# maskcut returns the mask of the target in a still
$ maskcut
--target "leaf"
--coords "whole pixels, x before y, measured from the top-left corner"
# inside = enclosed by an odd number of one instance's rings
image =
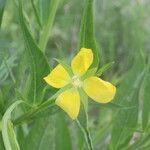
[[[7,0],[0,0],[0,26],[1,28],[3,14],[6,1]]]
[[[142,122],[143,130],[145,130],[150,122],[150,107],[149,109],[150,103],[150,99],[149,101],[150,95],[150,91],[149,93],[150,87],[150,62],[147,67],[146,73],[144,81],[144,97],[143,101],[142,116]]]
[[[115,63],[113,62],[109,62],[111,63],[108,63],[101,67],[97,72],[97,76],[101,76],[102,74],[103,73],[111,67],[113,67],[111,66]]]
[[[0,150],[5,150],[4,144],[3,141],[1,131],[0,133]]]
[[[15,107],[16,107],[21,103],[23,102],[21,101],[17,101],[13,103],[6,111],[2,119],[2,135],[4,143],[6,150],[20,150],[15,134],[13,127],[13,125],[11,121],[11,114]]]
[[[64,117],[61,113],[57,113],[56,115],[44,117],[37,120],[35,122],[26,138],[25,142],[25,146],[24,150],[49,150],[49,149],[53,150],[57,149],[58,150],[62,150],[62,149],[66,150],[70,150],[71,148],[71,142],[69,132],[66,121],[65,121]]]
[[[54,150],[55,142],[54,136],[55,134],[54,117],[52,116],[48,116],[50,117],[44,117],[37,120],[35,122],[30,130],[30,131],[26,137],[24,145],[24,150],[50,150],[48,149]]]
[[[43,25],[43,29],[41,33],[39,44],[39,46],[44,53],[49,37],[50,33],[52,29],[52,27],[56,13],[60,0],[46,0],[42,1],[44,0],[39,0],[39,5],[40,9],[39,9],[41,12],[42,22],[44,23]]]
[[[38,16],[39,16],[42,26],[43,26],[47,23],[49,16],[51,12],[51,6],[52,8],[51,4],[51,0],[35,0],[35,5],[37,9]]]
[[[135,63],[134,61],[134,65],[131,70],[126,77],[124,81],[121,85],[117,92],[116,99],[113,103],[116,103],[122,105],[126,107],[134,107],[131,109],[121,109],[118,113],[117,117],[115,119],[115,123],[114,121],[111,137],[111,142],[110,147],[113,149],[119,149],[126,145],[127,146],[133,135],[134,130],[129,130],[131,129],[135,129],[137,125],[139,109],[139,100],[138,98],[141,85],[141,84],[143,81],[144,74],[145,72],[143,70],[143,64],[138,61],[142,58],[141,57],[137,57]]]
[[[0,88],[0,114],[3,114],[4,108],[4,103],[3,94]]]
[[[12,70],[15,66],[16,67],[17,64],[16,61],[17,58],[14,54],[9,57],[8,58],[2,55],[2,57],[0,54],[0,60],[2,60],[2,63],[0,65],[0,73],[1,71],[0,78],[1,81],[0,84],[1,86],[4,82],[5,84],[5,82],[9,75],[10,75],[10,76],[14,82],[14,79],[15,81],[13,74],[12,75]]]
[[[31,0],[32,7],[34,11],[35,17],[37,21],[37,23],[38,23],[40,27],[42,27],[40,18],[38,14],[38,12],[36,6],[34,2],[34,0]]]
[[[34,41],[25,23],[23,15],[21,1],[19,1],[19,17],[21,28],[23,32],[24,41],[25,41],[26,50],[28,57],[27,56],[31,71],[30,82],[31,83],[28,88],[27,86],[26,88],[29,89],[28,98],[31,102],[32,103],[39,103],[42,101],[43,95],[43,91],[46,85],[46,84],[43,79],[43,77],[44,77],[48,74],[50,69],[47,61],[44,55],[40,49],[38,47]]]
[[[71,143],[71,139],[70,134],[68,129],[67,124],[65,120],[64,115],[62,113],[58,113],[56,114],[55,115],[55,121],[56,119],[55,124],[56,124],[55,135],[55,149],[58,150],[70,150],[72,149],[71,146],[72,148]]]
[[[94,33],[93,16],[93,0],[86,0],[85,3],[85,4],[82,20],[81,19],[80,35],[78,49],[82,48],[83,47],[92,49],[92,50],[94,54],[94,59],[93,63],[91,67],[96,67],[97,69],[99,62],[99,55],[95,39]]]
[[[125,106],[118,104],[110,102],[111,103],[104,104],[100,104],[101,107],[104,107],[112,109],[123,109],[121,110],[125,109],[125,110],[129,109],[133,109],[137,106],[130,106],[132,107],[128,106]]]

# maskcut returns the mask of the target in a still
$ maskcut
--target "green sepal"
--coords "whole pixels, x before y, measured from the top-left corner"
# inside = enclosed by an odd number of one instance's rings
[[[98,75],[96,76],[100,76],[107,70],[111,67],[113,67],[111,66],[115,63],[113,62],[109,62],[111,63],[108,63],[104,65],[99,69],[98,70],[96,74]]]

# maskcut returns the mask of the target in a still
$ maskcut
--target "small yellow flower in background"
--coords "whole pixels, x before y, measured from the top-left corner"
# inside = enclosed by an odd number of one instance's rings
[[[71,63],[72,73],[73,71],[74,76],[70,77],[68,73],[61,64],[59,64],[51,71],[49,75],[47,75],[44,79],[48,84],[56,88],[61,88],[69,84],[73,87],[61,93],[56,99],[55,103],[65,111],[72,119],[76,119],[79,113],[80,107],[80,96],[78,90],[79,88],[83,88],[83,89],[87,95],[95,101],[101,103],[107,103],[111,101],[114,97],[116,92],[116,87],[112,85],[112,84],[101,79],[95,76],[91,76],[86,78],[87,79],[82,80],[81,77],[87,72],[93,61],[93,54],[91,49],[81,48],[81,49],[78,54],[74,57]]]

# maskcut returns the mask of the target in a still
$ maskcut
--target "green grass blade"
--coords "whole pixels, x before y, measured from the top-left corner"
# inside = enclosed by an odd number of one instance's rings
[[[39,15],[37,11],[37,9],[34,3],[34,0],[31,0],[32,7],[34,11],[35,17],[37,21],[37,23],[38,23],[40,27],[42,27],[41,22]]]
[[[43,77],[44,77],[48,74],[50,69],[47,61],[44,55],[40,49],[38,47],[34,41],[25,23],[23,14],[22,10],[21,1],[19,4],[19,17],[21,28],[23,32],[23,35],[25,43],[27,56],[28,59],[26,60],[28,61],[30,65],[31,71],[30,87],[26,87],[29,89],[29,95],[28,93],[30,100],[34,103],[40,103],[42,99],[43,93],[44,88],[46,84],[45,83],[43,79]]]
[[[83,47],[92,49],[92,50],[94,54],[94,60],[92,65],[93,67],[97,67],[99,63],[99,56],[97,47],[95,39],[94,31],[93,16],[93,0],[86,0],[85,5],[83,16],[81,21],[80,34],[78,49],[82,48]]]
[[[4,143],[6,150],[20,150],[19,145],[17,141],[13,127],[13,125],[11,121],[11,114],[12,112],[15,108],[16,107],[21,103],[23,102],[21,101],[17,101],[13,103],[6,111],[2,119],[2,134]]]
[[[5,5],[6,1],[7,0],[0,0],[0,27],[1,27],[3,15]]]
[[[3,141],[1,131],[0,133],[0,150],[5,150],[4,144]]]
[[[150,91],[149,93],[150,87],[150,63],[148,67],[147,65],[146,76],[145,74],[144,85],[144,97],[143,102],[142,117],[142,125],[144,130],[145,130],[150,122],[150,107],[149,109],[150,103],[150,99],[149,101],[150,95]]]
[[[40,49],[44,52],[49,38],[50,33],[52,29],[52,27],[56,13],[58,5],[59,5],[60,0],[51,0],[50,3],[50,7],[49,11],[50,11],[48,18],[45,24],[43,25],[43,29],[41,33],[39,44]],[[44,9],[43,11],[45,11]]]
[[[3,94],[0,88],[0,114],[3,114],[4,108],[4,103]]]

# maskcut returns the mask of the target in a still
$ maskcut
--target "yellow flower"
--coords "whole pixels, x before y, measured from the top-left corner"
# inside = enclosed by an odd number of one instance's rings
[[[80,105],[80,96],[78,91],[80,87],[84,90],[87,95],[95,101],[101,103],[106,103],[110,102],[113,98],[116,92],[116,87],[112,85],[112,84],[101,79],[95,76],[90,76],[83,80],[82,78],[85,73],[87,72],[93,61],[93,54],[91,49],[81,48],[81,49],[78,54],[74,57],[71,63],[71,65],[72,71],[74,75],[71,77],[61,64],[59,64],[51,71],[49,75],[47,75],[44,79],[48,84],[56,88],[61,88],[69,84],[73,87],[61,93],[56,99],[55,103],[65,111],[72,119],[76,119],[79,113]]]

